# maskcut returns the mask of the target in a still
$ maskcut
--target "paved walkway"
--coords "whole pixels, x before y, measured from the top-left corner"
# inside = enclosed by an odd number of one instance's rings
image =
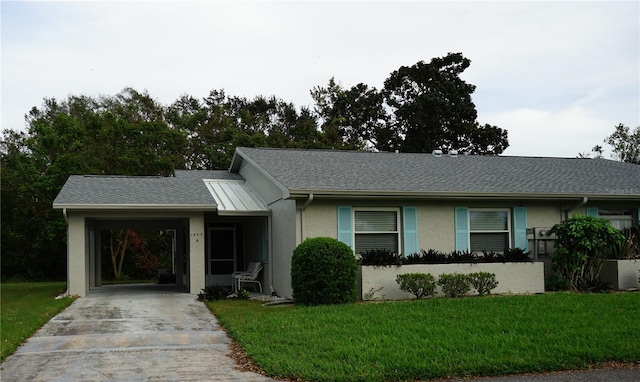
[[[228,357],[230,340],[208,309],[193,296],[170,285],[124,285],[120,286],[106,286],[90,292],[86,297],[78,299],[64,311],[52,319],[1,365],[0,378],[3,382],[16,381],[265,381],[272,381],[260,375],[237,370],[232,360]]]

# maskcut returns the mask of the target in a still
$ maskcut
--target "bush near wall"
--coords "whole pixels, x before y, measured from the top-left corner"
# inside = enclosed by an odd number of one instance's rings
[[[357,298],[357,284],[358,270],[356,261],[349,246],[335,239],[321,237],[307,239],[295,249],[292,256],[291,277],[294,303],[308,305],[341,304],[355,302]]]
[[[432,249],[425,250],[423,249],[416,253],[405,256],[385,250],[373,250],[361,253],[358,261],[358,265],[390,266],[398,266],[412,264],[447,264],[470,263],[494,263],[517,262],[533,262],[530,252],[526,252],[519,248],[508,248],[501,252],[484,252],[480,253],[465,251],[455,251],[448,253],[442,252]]]

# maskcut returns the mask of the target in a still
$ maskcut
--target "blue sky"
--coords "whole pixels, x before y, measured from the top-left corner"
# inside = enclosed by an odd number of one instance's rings
[[[315,86],[324,86],[332,76],[346,88],[361,82],[380,88],[391,71],[452,52],[461,52],[473,62],[462,77],[478,87],[473,96],[480,124],[490,123],[508,130],[511,145],[503,154],[512,155],[573,157],[602,142],[620,122],[632,127],[640,125],[640,1],[576,2],[441,2],[429,1],[407,2],[302,2],[157,2],[153,1],[69,2],[0,2],[1,25],[1,129],[24,129],[24,115],[46,97],[65,98],[71,94],[114,95],[126,86],[147,91],[159,101],[168,105],[184,93],[203,98],[213,89],[224,89],[228,94],[248,97],[273,95],[300,106],[313,104],[309,92]]]

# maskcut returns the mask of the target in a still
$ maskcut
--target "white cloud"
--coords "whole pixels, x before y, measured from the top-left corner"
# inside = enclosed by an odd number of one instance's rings
[[[545,155],[544,145],[527,145],[533,120],[537,129],[553,126],[552,133],[569,132],[581,125],[594,131],[589,143],[577,149],[560,145],[548,155],[573,156],[601,142],[616,123],[640,124],[640,4],[636,2],[192,2],[147,2],[2,2],[2,128],[23,128],[22,115],[46,97],[64,98],[70,94],[114,94],[127,86],[147,90],[162,103],[170,103],[184,93],[203,98],[213,89],[225,89],[227,94],[241,96],[274,95],[300,106],[312,104],[309,92],[314,86],[325,85],[332,76],[346,87],[362,82],[379,88],[392,70],[453,52],[461,52],[473,62],[462,77],[478,87],[474,96],[480,122],[493,124],[509,130],[511,143],[507,155]]]
[[[503,155],[532,156],[575,157],[582,153],[587,153],[596,145],[603,145],[603,140],[614,131],[614,126],[609,126],[606,121],[590,115],[588,110],[578,107],[554,112],[530,109],[520,109],[487,116],[499,126],[508,130],[510,145]]]

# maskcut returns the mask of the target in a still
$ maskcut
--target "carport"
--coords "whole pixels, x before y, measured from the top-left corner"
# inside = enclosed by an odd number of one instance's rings
[[[161,230],[172,233],[175,241],[175,266],[176,284],[186,286],[191,294],[197,294],[207,285],[231,285],[231,272],[242,269],[250,261],[264,262],[263,281],[267,286],[270,278],[269,258],[270,250],[269,238],[270,211],[245,183],[241,176],[224,171],[176,171],[175,177],[79,176],[70,176],[54,202],[53,207],[62,211],[68,225],[67,244],[67,293],[84,297],[89,290],[101,287],[101,231],[114,229]]]

